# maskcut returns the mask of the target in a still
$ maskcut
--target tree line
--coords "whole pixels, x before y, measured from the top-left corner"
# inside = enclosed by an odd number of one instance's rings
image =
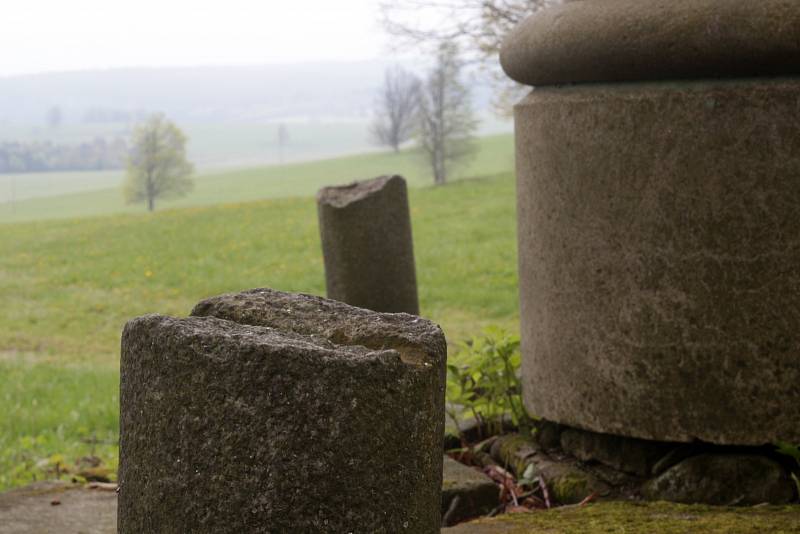
[[[530,89],[514,82],[504,75],[499,66],[498,56],[504,37],[516,26],[528,17],[548,7],[572,0],[380,0],[381,23],[393,39],[394,47],[400,51],[413,47],[430,54],[443,43],[451,43],[463,51],[467,62],[480,66],[483,71],[491,74],[495,91],[494,106],[498,114],[508,116],[514,103],[520,100]]]
[[[540,10],[567,0],[380,0],[382,25],[394,39],[396,49],[406,49],[411,46],[434,55],[437,62],[424,81],[398,67],[387,72],[385,83],[379,95],[372,131],[374,140],[397,151],[402,144],[414,138],[430,163],[436,184],[444,183],[453,166],[462,162],[474,152],[474,135],[477,125],[470,106],[469,91],[460,78],[464,60],[493,74],[496,89],[495,108],[502,115],[510,115],[511,105],[530,89],[508,80],[499,70],[497,56],[505,35],[521,21]],[[459,51],[463,51],[466,60],[459,59]]]
[[[471,107],[470,93],[461,78],[464,63],[458,54],[462,46],[472,58],[484,63],[493,60],[508,29],[527,16],[549,5],[563,0],[470,0],[466,3],[447,0],[396,0],[382,3],[385,28],[396,37],[403,37],[423,46],[434,45],[435,64],[424,80],[398,67],[387,71],[384,85],[380,92],[371,131],[375,140],[398,151],[403,143],[415,138],[418,146],[430,164],[436,184],[444,184],[452,168],[475,152],[474,135],[478,125]],[[125,163],[128,171],[124,189],[125,199],[130,203],[145,202],[150,211],[154,210],[156,199],[182,196],[192,189],[193,166],[186,158],[186,135],[162,114],[155,114],[146,119],[133,132],[130,151],[125,147],[121,152],[118,163]],[[414,12],[421,9],[431,9],[447,13],[452,25],[445,28],[421,28],[396,16],[397,10]],[[288,140],[288,132],[283,124],[277,132],[281,149]],[[500,91],[501,95],[513,94],[516,88],[512,86]]]
[[[475,150],[474,136],[478,123],[473,114],[470,92],[461,79],[462,62],[459,58],[457,47],[451,43],[442,43],[437,50],[436,62],[424,81],[399,66],[386,71],[384,86],[379,92],[374,120],[371,129],[373,137],[377,143],[391,147],[397,152],[403,143],[415,138],[431,169],[436,185],[444,184],[452,168],[470,157]]]
[[[43,142],[0,142],[0,173],[17,173],[63,171],[80,171],[118,169],[125,167],[128,155],[128,145],[123,138],[118,137],[109,141],[99,136],[92,141],[74,145],[55,144],[49,141]]]

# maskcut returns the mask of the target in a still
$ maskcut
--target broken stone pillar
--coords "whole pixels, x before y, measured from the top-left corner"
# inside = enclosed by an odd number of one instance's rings
[[[128,322],[122,335],[119,530],[121,534],[152,532],[205,532],[212,533],[322,532],[439,533],[446,343],[440,328],[427,320],[404,314],[380,314],[318,297],[260,289],[205,300],[196,306],[192,317],[180,319],[154,314]]]
[[[518,187],[519,252],[524,398],[529,411],[546,419],[593,431],[661,441],[701,440],[722,444],[754,445],[779,441],[800,442],[800,215],[800,3],[775,0],[583,0],[546,9],[520,25],[506,40],[500,59],[510,78],[536,88],[515,108]]]
[[[319,225],[324,259],[327,294],[329,298],[367,309],[383,312],[402,312],[419,315],[412,236],[406,182],[401,176],[384,176],[374,179],[341,186],[322,188],[317,195]]]

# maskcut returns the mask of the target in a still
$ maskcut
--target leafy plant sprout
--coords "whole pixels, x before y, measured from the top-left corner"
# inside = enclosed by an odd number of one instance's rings
[[[458,352],[457,363],[447,364],[447,413],[456,424],[463,441],[463,433],[460,422],[464,412],[474,417],[481,427],[485,427],[491,435],[502,432],[502,425],[504,417],[510,417],[514,425],[524,432],[529,432],[533,424],[533,419],[526,411],[521,398],[521,387],[519,369],[521,360],[519,336],[510,334],[500,328],[488,327],[481,336],[474,337],[461,345]]]

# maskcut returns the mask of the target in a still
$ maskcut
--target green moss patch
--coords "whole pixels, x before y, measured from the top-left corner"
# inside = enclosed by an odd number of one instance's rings
[[[612,502],[592,504],[584,507],[567,507],[551,510],[509,515],[467,523],[448,529],[442,530],[443,534],[550,534],[637,533],[684,534],[688,532],[706,534],[784,534],[800,532],[800,506],[760,506],[748,508],[714,507],[699,505],[681,505],[663,502],[647,503],[634,503]]]

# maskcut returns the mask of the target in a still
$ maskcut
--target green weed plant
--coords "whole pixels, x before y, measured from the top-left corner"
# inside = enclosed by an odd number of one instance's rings
[[[520,367],[521,360],[519,336],[511,334],[497,327],[487,327],[482,335],[474,337],[462,344],[455,359],[458,363],[449,363],[447,367],[447,405],[448,415],[455,421],[461,433],[461,421],[465,415],[473,417],[491,434],[501,433],[504,418],[510,417],[514,425],[524,431],[531,429],[533,420],[526,411],[521,398]]]

